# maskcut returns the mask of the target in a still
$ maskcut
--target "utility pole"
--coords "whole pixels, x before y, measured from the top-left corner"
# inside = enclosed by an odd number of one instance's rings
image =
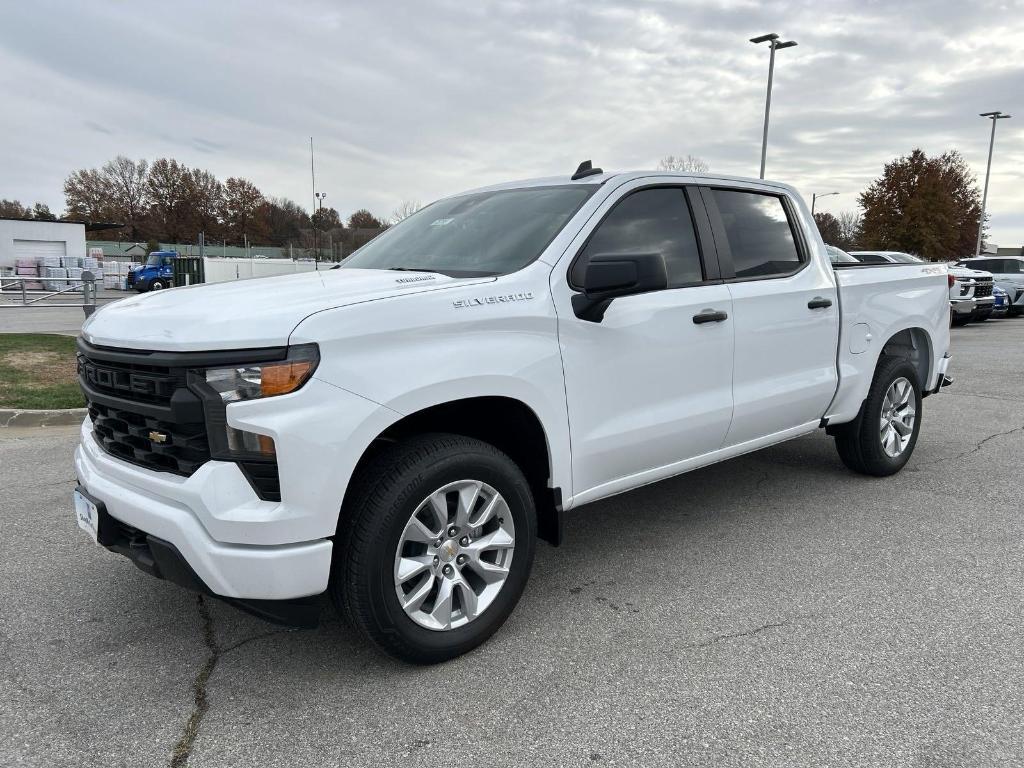
[[[313,138],[310,136],[311,170],[311,177],[313,200],[313,214],[315,214],[317,202],[317,197],[315,183],[315,170],[313,144]],[[315,221],[312,221],[313,216],[311,214],[311,221],[313,225],[314,255],[314,259],[317,260],[317,229]]]
[[[796,46],[797,42],[792,40],[783,42],[778,41],[779,35],[773,32],[750,39],[751,43],[758,44],[769,41],[770,47],[770,54],[768,78],[763,130],[760,169],[760,178],[764,179],[765,174],[766,156],[771,100],[775,54],[776,50]]]
[[[992,161],[996,123],[1000,119],[1009,119],[1011,115],[1002,113],[998,110],[992,112],[982,113],[978,116],[989,118],[992,122],[990,140],[982,203],[976,245],[975,256],[979,256],[981,251],[983,227],[984,227],[988,188]]]

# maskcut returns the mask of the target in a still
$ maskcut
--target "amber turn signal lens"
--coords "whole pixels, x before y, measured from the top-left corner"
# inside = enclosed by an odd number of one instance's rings
[[[261,395],[265,397],[289,393],[301,387],[313,371],[314,366],[312,361],[303,360],[299,361],[263,365],[261,373]]]

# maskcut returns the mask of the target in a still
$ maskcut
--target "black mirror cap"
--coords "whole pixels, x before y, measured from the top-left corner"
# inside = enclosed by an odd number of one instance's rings
[[[572,305],[578,318],[600,323],[608,306],[614,298],[665,289],[668,284],[667,269],[661,253],[643,253],[639,254],[598,254],[592,257],[587,264],[584,277],[583,292],[572,296]]]

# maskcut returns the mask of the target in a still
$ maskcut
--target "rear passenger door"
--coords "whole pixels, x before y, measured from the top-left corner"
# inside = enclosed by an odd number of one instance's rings
[[[834,275],[826,259],[811,258],[810,244],[800,212],[789,196],[745,188],[709,187],[702,190],[715,238],[722,274],[732,298],[735,340],[733,375],[733,419],[725,444],[730,447],[804,427],[819,422],[836,391],[838,380],[836,361],[839,331],[839,307]]]

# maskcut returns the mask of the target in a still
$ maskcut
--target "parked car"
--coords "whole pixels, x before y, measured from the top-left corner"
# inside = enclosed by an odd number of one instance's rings
[[[997,318],[1002,318],[1008,316],[1010,308],[1009,296],[1006,291],[998,286],[993,286],[993,297],[994,301],[993,306],[992,317]]]
[[[954,280],[950,288],[950,302],[954,312],[953,323],[961,325],[971,321],[984,321],[990,317],[994,308],[993,287],[993,276],[987,272],[954,265],[948,265],[949,274]],[[969,306],[971,311],[969,315],[965,315],[964,311]]]
[[[988,272],[993,276],[995,284],[1007,292],[1010,300],[1010,314],[1016,316],[1024,312],[1024,256],[996,257],[992,255],[959,260],[958,265]]]
[[[873,264],[898,263],[929,263],[919,257],[909,253],[894,251],[868,251],[859,250],[849,252],[855,258],[862,263]]]
[[[824,246],[832,264],[855,263],[860,263],[858,259],[838,247],[827,244]]]
[[[832,265],[808,208],[791,186],[764,181],[661,172],[603,173],[587,164],[570,177],[509,183],[443,199],[406,218],[348,257],[340,269],[145,294],[103,306],[85,322],[79,344],[79,376],[89,406],[75,457],[77,519],[90,538],[152,574],[280,621],[314,624],[325,590],[363,635],[397,658],[428,664],[463,654],[491,636],[512,612],[528,579],[537,539],[560,543],[564,511],[825,428],[851,471],[889,476],[907,464],[921,431],[921,400],[949,382],[948,283],[944,264]]]

